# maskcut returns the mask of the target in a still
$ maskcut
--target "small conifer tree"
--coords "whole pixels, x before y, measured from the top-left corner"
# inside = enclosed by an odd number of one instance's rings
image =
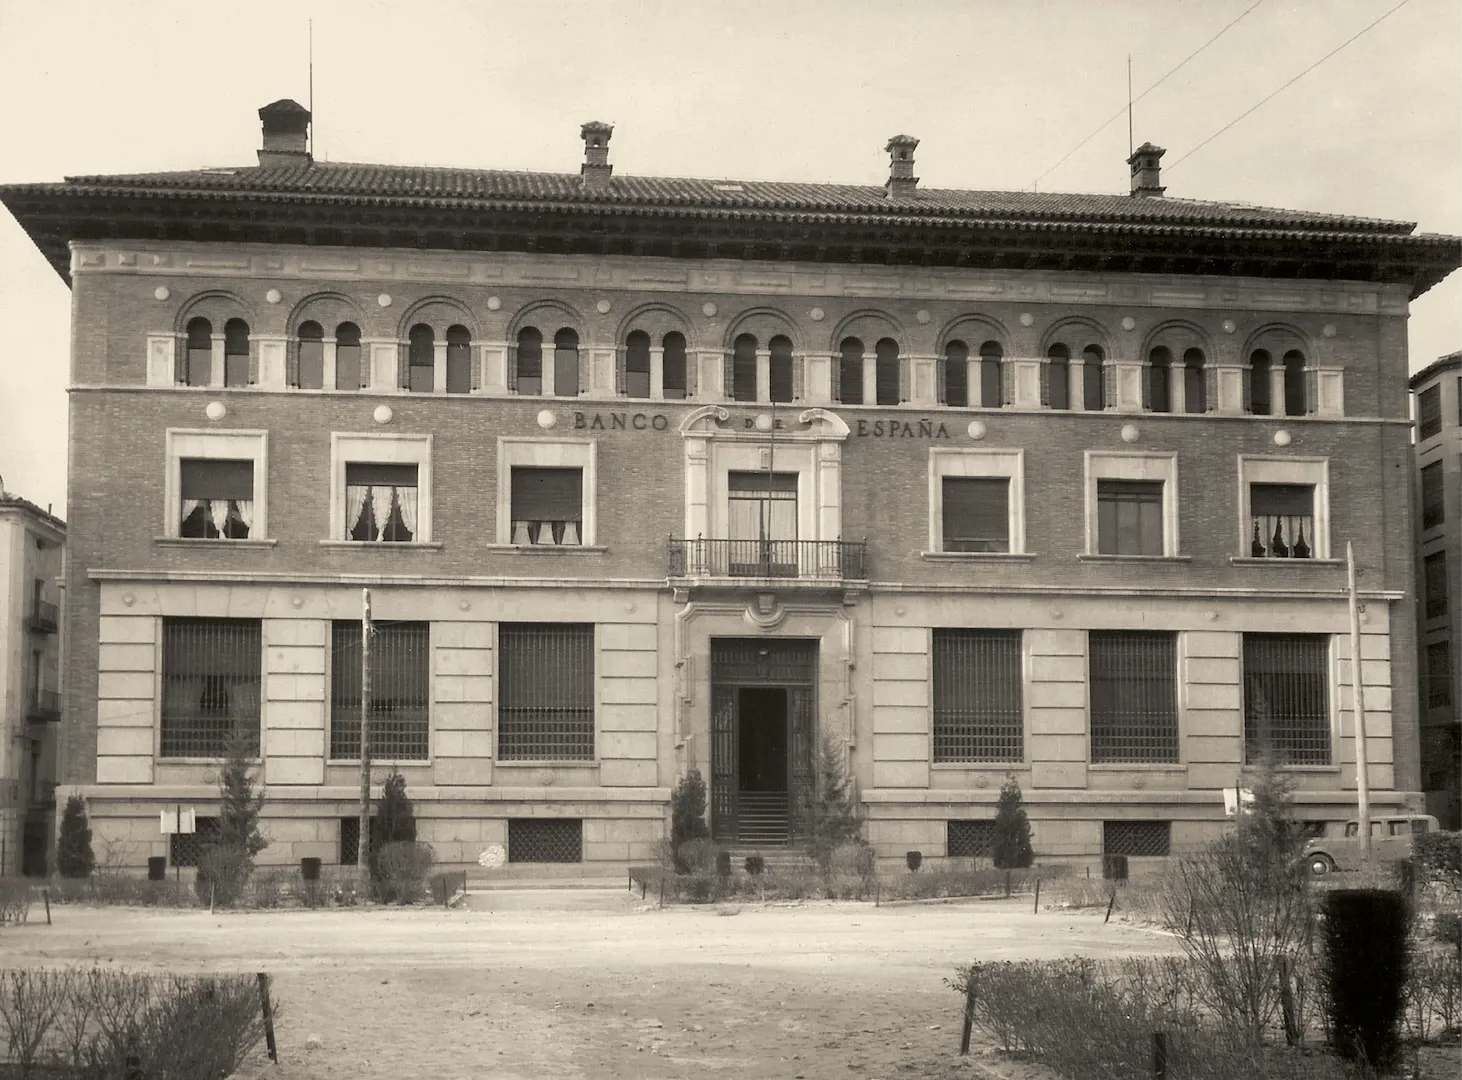
[[[406,791],[406,781],[401,773],[393,769],[383,782],[381,797],[375,821],[376,845],[401,841],[416,841],[417,831],[413,805]]]
[[[1013,776],[1009,776],[1001,787],[995,821],[992,848],[992,861],[998,869],[1013,869],[1030,867],[1034,857],[1031,839],[1031,830],[1022,802],[1022,795],[1018,784]]]
[[[61,821],[57,852],[57,869],[61,876],[69,878],[87,878],[95,868],[95,859],[91,844],[92,834],[87,817],[84,800],[78,795],[72,794],[67,800]]]
[[[710,832],[705,816],[707,804],[707,788],[699,769],[693,766],[681,777],[672,795],[671,806],[671,841],[675,867],[678,873],[689,873],[689,865],[680,853],[680,846],[687,841],[709,838]]]
[[[254,858],[269,844],[259,830],[259,821],[264,801],[263,789],[257,789],[251,771],[253,758],[257,753],[257,741],[238,726],[230,734],[219,776],[220,811],[217,832],[200,855],[195,887],[199,897],[214,900],[223,905],[231,904],[238,898],[254,867]]]
[[[854,782],[846,766],[843,750],[830,735],[824,734],[815,744],[813,754],[813,782],[810,790],[799,793],[798,832],[825,876],[831,871],[834,852],[845,844],[861,842],[861,816]]]

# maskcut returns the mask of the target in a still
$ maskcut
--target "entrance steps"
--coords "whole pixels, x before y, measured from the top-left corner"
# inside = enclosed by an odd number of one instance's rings
[[[730,855],[733,870],[739,871],[744,870],[746,857],[757,855],[762,856],[766,870],[777,872],[802,870],[809,864],[810,858],[804,850],[797,846],[781,845],[759,845],[740,842],[721,845],[721,850]]]

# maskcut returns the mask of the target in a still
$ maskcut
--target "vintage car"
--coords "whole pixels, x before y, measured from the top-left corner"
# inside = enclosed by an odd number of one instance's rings
[[[1404,815],[1377,815],[1371,819],[1371,845],[1373,861],[1389,862],[1408,858],[1412,853],[1412,836],[1439,831],[1438,818],[1430,815],[1408,814]],[[1345,822],[1343,835],[1335,836],[1328,835],[1315,837],[1305,847],[1304,858],[1312,876],[1321,877],[1337,871],[1358,870],[1362,864],[1362,843],[1357,820]]]

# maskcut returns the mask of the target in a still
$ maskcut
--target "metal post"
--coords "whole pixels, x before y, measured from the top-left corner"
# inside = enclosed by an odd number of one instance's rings
[[[258,972],[257,978],[260,994],[262,1018],[265,1028],[267,1050],[269,1058],[274,1063],[278,1064],[278,1055],[274,1025],[273,1010],[269,992],[269,976],[263,972]]]
[[[1153,1031],[1152,1036],[1152,1074],[1153,1080],[1168,1080],[1168,1050],[1166,1033],[1161,1031]]]
[[[1358,807],[1358,819],[1362,856],[1368,864],[1372,854],[1366,722],[1363,685],[1360,622],[1356,581],[1357,577],[1353,543],[1347,540],[1346,550],[1347,570],[1347,584],[1351,640],[1353,705],[1355,720],[1355,747]]]
[[[360,784],[357,865],[363,877],[369,864],[370,766],[369,720],[372,691],[371,652],[372,623],[370,590],[363,588],[360,730]]]

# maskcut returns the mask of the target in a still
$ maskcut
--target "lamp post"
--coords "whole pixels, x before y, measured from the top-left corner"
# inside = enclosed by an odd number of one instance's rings
[[[1357,574],[1353,543],[1347,540],[1346,550],[1348,603],[1351,641],[1353,706],[1355,721],[1355,747],[1358,805],[1358,824],[1363,859],[1368,863],[1372,854],[1366,720],[1364,701],[1359,605],[1356,584]]]

